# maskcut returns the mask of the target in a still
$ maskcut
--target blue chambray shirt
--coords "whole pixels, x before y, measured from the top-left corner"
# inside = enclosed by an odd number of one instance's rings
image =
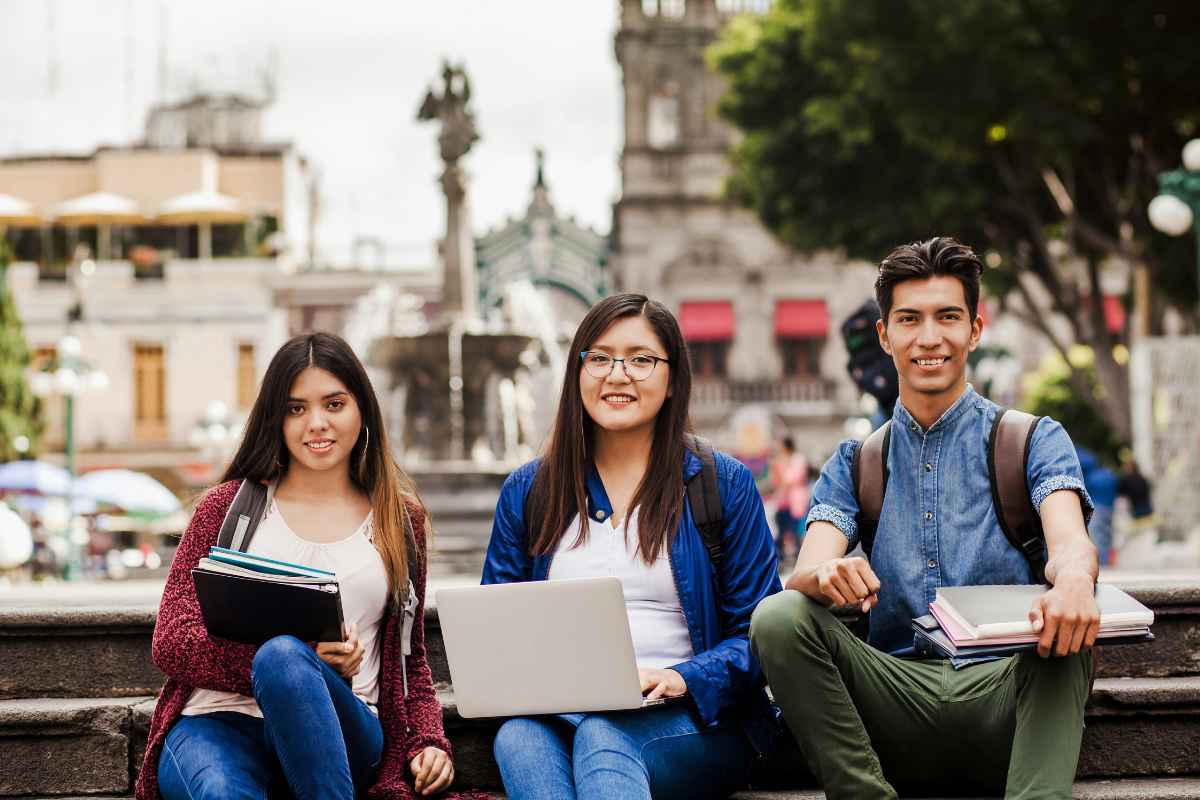
[[[888,458],[889,480],[871,558],[872,568],[881,581],[878,606],[871,610],[868,642],[879,650],[900,656],[914,654],[911,619],[926,614],[939,586],[1033,583],[1032,573],[1024,556],[1010,544],[999,526],[993,504],[987,465],[988,440],[999,406],[977,394],[969,384],[961,397],[927,430],[923,430],[899,401],[895,406]],[[1061,424],[1045,417],[1037,424],[1030,445],[1027,480],[1035,509],[1054,491],[1068,489],[1079,493],[1087,520],[1092,510],[1073,443]],[[852,461],[859,442],[850,440],[842,442],[824,467],[814,490],[808,521],[825,520],[835,525],[849,540],[848,551],[858,545],[857,505],[852,476]]]

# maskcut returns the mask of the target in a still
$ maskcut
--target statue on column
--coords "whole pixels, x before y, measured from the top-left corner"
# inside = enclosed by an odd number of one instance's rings
[[[418,111],[417,120],[424,121],[437,120],[441,126],[438,142],[441,157],[445,165],[441,180],[447,203],[447,227],[442,249],[443,271],[442,309],[445,321],[465,320],[469,321],[478,319],[478,302],[476,286],[474,241],[469,222],[466,175],[458,162],[479,138],[473,112],[469,107],[471,92],[469,79],[462,65],[453,66],[446,60],[442,70],[443,87],[440,96],[430,87]]]
[[[440,96],[430,87],[418,112],[417,118],[421,121],[439,120],[442,127],[439,140],[441,158],[448,165],[455,165],[459,159],[467,153],[479,138],[473,111],[468,108],[471,96],[470,82],[463,65],[453,66],[446,60],[442,70],[443,89]]]

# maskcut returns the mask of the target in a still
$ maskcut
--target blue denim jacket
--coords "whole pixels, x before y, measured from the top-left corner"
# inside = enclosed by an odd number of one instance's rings
[[[781,590],[775,553],[758,489],[748,468],[728,455],[717,452],[716,464],[724,517],[723,558],[719,568],[714,568],[686,501],[678,531],[670,542],[669,560],[695,654],[691,659],[671,667],[682,675],[702,720],[710,725],[723,718],[740,719],[760,753],[769,750],[774,730],[773,715],[763,690],[764,678],[749,646],[748,634],[752,612],[761,599]],[[546,580],[552,556],[530,556],[524,520],[524,505],[539,463],[535,460],[514,471],[502,486],[482,577],[482,584]],[[587,480],[588,514],[610,516],[613,509],[597,472],[593,467]],[[685,453],[684,475],[681,484],[701,471],[700,460],[689,451]]]
[[[871,557],[872,568],[881,581],[878,605],[870,613],[869,644],[892,655],[910,655],[914,652],[911,619],[926,614],[940,586],[1033,583],[1032,573],[1024,556],[1011,545],[999,527],[992,499],[987,463],[988,441],[998,407],[968,386],[963,395],[927,430],[922,429],[900,402],[895,405],[888,458],[889,480]],[[1086,519],[1092,508],[1071,439],[1060,424],[1046,417],[1036,426],[1030,445],[1027,480],[1035,509],[1054,491],[1068,489],[1079,493]],[[814,489],[808,521],[827,520],[848,537],[850,550],[859,543],[856,517],[859,511],[853,487],[852,461],[859,442],[843,441],[827,463]]]

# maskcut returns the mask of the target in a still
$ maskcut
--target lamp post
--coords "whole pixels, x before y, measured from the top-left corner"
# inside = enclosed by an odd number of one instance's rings
[[[205,459],[211,463],[211,469],[219,473],[225,461],[230,457],[232,448],[242,436],[242,426],[230,411],[226,404],[218,400],[213,400],[207,406],[204,417],[195,424],[190,435],[190,443],[204,454]]]
[[[1160,231],[1172,236],[1179,236],[1193,230],[1197,240],[1197,269],[1198,291],[1200,293],[1200,139],[1193,139],[1184,146],[1182,153],[1183,168],[1159,174],[1160,194],[1151,200],[1147,211],[1152,225]]]
[[[75,398],[87,390],[102,390],[108,388],[109,380],[107,374],[93,367],[81,358],[81,340],[69,333],[58,342],[56,359],[31,376],[31,387],[34,393],[42,397],[60,396],[64,398],[64,449],[65,465],[71,479],[67,500],[67,524],[69,549],[68,579],[78,577],[82,568],[80,553],[81,542],[77,541],[74,528],[74,499],[73,484],[76,473],[75,410]]]

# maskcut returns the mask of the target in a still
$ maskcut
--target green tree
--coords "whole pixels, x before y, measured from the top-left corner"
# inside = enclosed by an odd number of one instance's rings
[[[18,450],[14,442],[23,435],[29,443],[25,451],[34,452],[40,431],[40,403],[28,384],[25,372],[29,364],[29,354],[22,330],[22,324],[7,284],[6,270],[11,258],[6,241],[0,236],[0,462],[10,461],[28,455]]]
[[[1113,257],[1148,267],[1160,299],[1190,313],[1197,298],[1192,243],[1170,240],[1151,231],[1144,209],[1155,194],[1157,172],[1177,166],[1182,144],[1200,130],[1200,94],[1193,88],[1200,66],[1200,5],[1192,0],[1136,0],[1115,4],[1078,0],[778,0],[768,14],[735,18],[709,55],[729,84],[719,110],[746,134],[734,151],[728,194],[749,207],[783,240],[800,249],[840,246],[851,256],[877,261],[895,244],[948,233],[989,254],[986,284],[999,298],[1022,297],[1025,310],[1048,306],[1052,312],[1023,315],[1064,357],[1073,343],[1086,343],[1096,354],[1094,369],[1108,391],[1096,397],[1084,371],[1071,367],[1068,380],[1122,439],[1130,438],[1128,373],[1112,356],[1118,337],[1106,329],[1100,278],[1102,263]],[[1072,258],[1055,257],[1053,240],[1065,241]]]
[[[1128,444],[1119,440],[1111,428],[1098,414],[1094,406],[1083,399],[1072,387],[1070,381],[1071,370],[1065,360],[1056,353],[1047,357],[1036,372],[1026,376],[1022,406],[1033,414],[1049,416],[1060,422],[1070,433],[1075,444],[1087,448],[1112,467],[1118,466],[1120,451]],[[1085,374],[1094,393],[1102,393],[1106,390],[1099,382],[1095,373],[1093,353],[1087,347],[1075,346],[1068,353],[1071,366]]]

